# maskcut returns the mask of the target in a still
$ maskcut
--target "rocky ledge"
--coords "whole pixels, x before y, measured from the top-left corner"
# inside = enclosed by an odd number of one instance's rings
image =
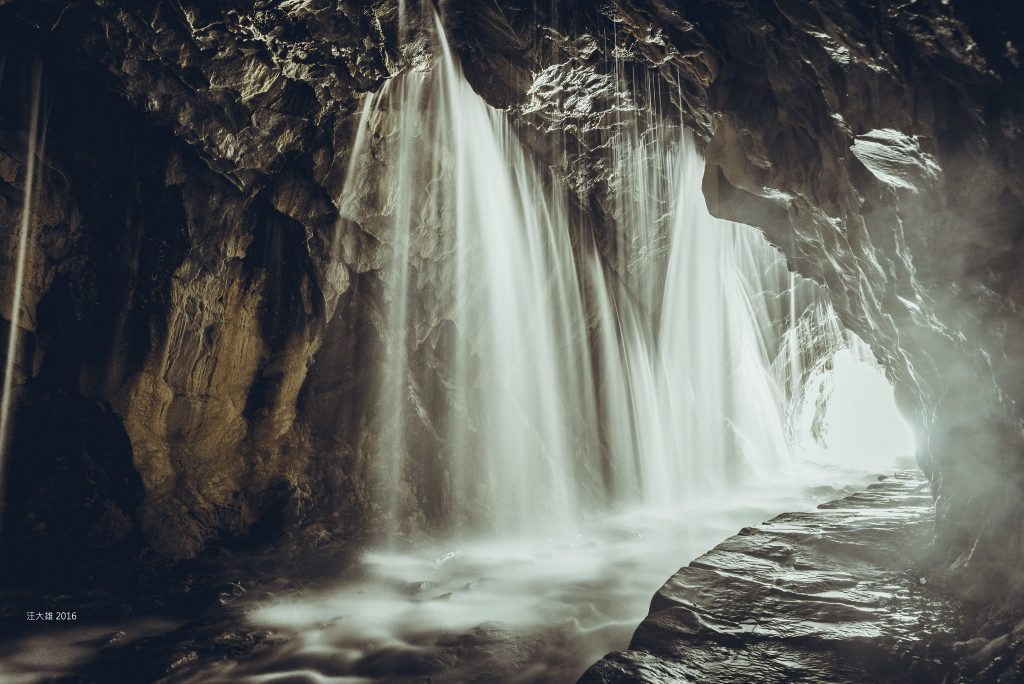
[[[927,482],[914,470],[883,479],[862,492],[823,505],[811,513],[786,513],[756,527],[746,528],[680,570],[654,596],[648,617],[639,625],[627,650],[611,653],[585,673],[580,684],[615,682],[683,682],[988,681],[999,682],[1022,681],[1021,626],[995,620],[978,623],[973,611],[931,581],[929,551],[934,533],[934,509]]]

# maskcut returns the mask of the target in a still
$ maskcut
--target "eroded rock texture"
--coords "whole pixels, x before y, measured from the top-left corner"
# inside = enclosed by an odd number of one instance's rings
[[[681,569],[654,596],[650,613],[637,630],[627,651],[610,654],[586,672],[580,683],[744,681],[795,682],[1017,681],[1021,667],[1010,659],[994,660],[974,651],[984,639],[963,639],[977,633],[955,627],[960,606],[920,572],[930,573],[928,556],[934,511],[927,485],[916,473],[901,473],[852,496],[820,506],[817,512],[783,514],[759,526],[747,528]]]
[[[297,525],[332,513],[338,530],[365,528],[368,459],[359,408],[367,383],[365,361],[379,332],[363,295],[373,289],[380,260],[378,239],[337,214],[359,96],[430,53],[429,23],[413,1],[401,22],[396,1],[74,2],[1,0],[8,79],[34,55],[43,56],[52,106],[45,170],[23,319],[22,390],[96,399],[121,419],[146,496],[134,515],[150,545],[171,556],[192,556],[212,542],[245,538],[254,528]],[[824,284],[845,324],[869,341],[896,381],[900,403],[917,428],[921,464],[932,479],[948,565],[1006,573],[1020,564],[1024,530],[1020,244],[1024,176],[1022,171],[1021,10],[954,1],[770,2],[735,0],[471,3],[451,0],[440,7],[469,80],[491,104],[508,108],[536,153],[561,170],[578,194],[583,217],[607,250],[617,229],[607,201],[616,171],[607,146],[616,133],[616,107],[656,105],[667,118],[686,122],[702,140],[709,161],[703,189],[712,212],[761,227],[797,271]],[[3,224],[17,221],[25,144],[21,101],[8,96],[0,146]],[[5,93],[27,92],[6,80]]]

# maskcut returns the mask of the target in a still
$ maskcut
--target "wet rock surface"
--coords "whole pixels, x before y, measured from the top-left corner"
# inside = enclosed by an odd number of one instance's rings
[[[178,31],[199,16],[136,13],[102,5],[5,7],[3,88],[7,92],[0,115],[0,214],[4,227],[20,223],[25,172],[27,97],[33,62],[42,64],[47,141],[32,211],[15,385],[25,415],[15,415],[14,462],[32,464],[41,413],[61,417],[52,430],[89,420],[89,406],[95,402],[128,437],[126,451],[113,447],[90,467],[105,488],[116,479],[126,454],[142,483],[143,496],[118,513],[104,546],[118,542],[129,526],[152,549],[169,558],[194,558],[210,547],[263,541],[284,530],[337,512],[337,526],[349,527],[358,521],[341,476],[319,465],[307,430],[298,422],[300,394],[324,335],[325,320],[349,286],[349,269],[330,255],[337,218],[323,192],[282,159],[297,156],[300,135],[281,129],[280,120],[308,129],[309,121],[287,113],[309,105],[280,73],[267,75],[274,93],[253,93],[255,119],[278,122],[260,140],[252,124],[239,119],[237,98],[247,99],[222,79],[257,78],[229,58],[220,77],[151,54],[158,33],[169,51],[189,42]],[[17,242],[15,233],[4,244],[1,288],[4,301],[11,301]],[[74,30],[83,43],[41,45],[40,25]],[[66,527],[87,512],[71,505],[51,509],[50,527]],[[7,499],[7,519],[23,521],[34,514],[28,496]],[[142,104],[106,80],[108,68],[138,84]],[[94,62],[73,51],[95,49],[110,57],[117,44],[126,63]],[[11,488],[27,491],[40,476],[21,468]],[[352,338],[349,315],[337,316],[334,335]],[[149,117],[159,110],[179,118],[180,130]],[[321,513],[314,514],[310,490],[339,493],[318,499]],[[333,95],[329,106],[353,101],[351,94]],[[98,497],[113,501],[125,492],[96,491]],[[253,175],[273,167],[275,181]],[[336,446],[322,454],[328,459],[344,449]],[[84,10],[88,30],[74,18]],[[205,78],[211,90],[193,91]],[[174,63],[185,72],[160,71]],[[326,476],[330,485],[312,484]]]
[[[206,552],[196,559],[172,561],[145,548],[120,548],[117,558],[68,554],[64,559],[40,555],[23,560],[35,570],[33,578],[0,587],[0,679],[10,677],[17,681],[104,682],[180,681],[175,677],[201,663],[249,656],[280,641],[281,637],[245,624],[243,604],[319,585],[325,577],[342,578],[351,573],[355,551],[348,542],[310,540],[298,534],[290,540],[259,548],[235,552],[222,548]],[[75,616],[64,620],[26,621],[28,611]]]
[[[807,513],[788,513],[740,531],[672,576],[651,601],[651,613],[634,634],[628,650],[606,656],[583,675],[582,682],[1016,682],[1024,672],[1024,633],[1016,597],[1008,596],[1000,612],[983,612],[943,587],[929,544],[935,528],[929,488],[918,472],[903,472]],[[51,649],[55,662],[25,671],[51,673],[54,681],[83,682],[158,681],[250,681],[258,677],[362,677],[392,681],[569,681],[581,671],[571,656],[579,640],[603,638],[588,632],[567,640],[565,604],[556,604],[545,623],[528,633],[497,620],[450,633],[426,623],[407,625],[419,639],[368,649],[365,639],[331,640],[331,630],[344,626],[353,607],[338,603],[335,616],[313,618],[307,648],[302,648],[304,630],[261,625],[246,617],[257,604],[307,601],[329,583],[356,581],[364,574],[349,547],[329,542],[312,554],[295,545],[242,554],[222,552],[189,563],[155,569],[151,561],[121,566],[117,589],[83,585],[61,594],[0,592],[0,656],[8,666]],[[39,624],[30,630],[38,641],[22,641],[22,605],[78,611],[82,625]],[[429,582],[419,581],[394,587],[412,603],[433,604],[454,601]],[[606,585],[573,580],[581,605],[589,605]],[[456,591],[474,593],[497,580],[482,577]],[[628,573],[635,559],[624,553],[618,573]],[[79,653],[62,671],[59,662],[66,650]]]
[[[1018,681],[1024,671],[1011,655],[990,662],[978,657],[982,644],[1010,645],[1017,630],[1011,621],[1001,624],[1005,634],[994,638],[965,616],[971,611],[948,590],[937,586],[931,548],[934,531],[934,510],[928,485],[918,472],[906,471],[807,513],[786,513],[756,527],[746,528],[678,571],[653,598],[650,613],[634,634],[628,650],[610,654],[584,674],[580,682],[799,682]]]

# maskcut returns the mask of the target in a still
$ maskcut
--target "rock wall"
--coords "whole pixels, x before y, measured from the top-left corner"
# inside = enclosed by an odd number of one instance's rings
[[[345,506],[343,482],[316,461],[338,455],[340,445],[326,453],[311,447],[314,437],[296,418],[303,405],[315,408],[315,397],[300,396],[324,338],[352,338],[348,294],[352,273],[333,253],[343,251],[356,271],[360,268],[359,239],[336,238],[337,217],[327,190],[310,179],[317,173],[328,188],[347,141],[345,104],[353,105],[352,83],[342,65],[323,70],[323,113],[309,117],[315,90],[272,67],[279,49],[268,44],[254,53],[251,39],[224,50],[237,31],[193,12],[182,14],[159,2],[135,14],[110,5],[59,7],[4,7],[7,47],[2,150],[2,225],[16,227],[22,213],[29,64],[42,61],[46,99],[45,168],[34,204],[19,361],[22,404],[63,405],[86,397],[117,416],[131,443],[128,454],[145,490],[144,502],[128,512],[150,546],[168,557],[192,557],[211,544],[241,541],[263,528],[300,525],[327,508],[338,511],[346,527],[359,523]],[[43,431],[62,428],[18,417],[11,455],[13,478],[36,452]],[[61,546],[48,530],[18,529],[35,514],[31,501],[12,498],[5,532],[49,548]],[[1,297],[11,302],[18,233],[7,231]],[[226,56],[205,64],[203,53]],[[357,34],[343,23],[343,35]]]
[[[137,518],[150,545],[171,556],[192,556],[212,542],[241,538],[261,525],[294,526],[332,510],[338,530],[366,529],[366,459],[358,405],[367,383],[364,365],[377,333],[364,294],[374,289],[379,258],[376,238],[337,214],[358,97],[430,51],[419,3],[409,2],[403,21],[396,2],[142,2],[134,4],[0,0],[0,19],[13,55],[44,55],[53,101],[41,230],[56,235],[34,259],[25,307],[25,392],[48,376],[67,394],[99,399],[121,418],[146,493]],[[450,0],[440,6],[471,83],[485,98],[518,119],[527,143],[572,181],[588,223],[607,250],[617,229],[607,206],[613,166],[606,152],[622,97],[686,122],[702,140],[709,161],[703,187],[712,213],[760,226],[798,272],[825,285],[843,322],[871,344],[896,383],[900,404],[917,429],[920,462],[936,488],[940,537],[952,568],[1001,572],[1020,566],[1024,523],[1020,256],[1024,194],[1022,162],[1021,9],[984,8],[957,1],[881,2],[723,0],[475,3]],[[3,225],[16,218],[24,133],[12,122],[3,137]]]

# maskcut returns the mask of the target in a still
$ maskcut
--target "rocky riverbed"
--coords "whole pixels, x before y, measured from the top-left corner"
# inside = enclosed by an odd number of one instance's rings
[[[125,572],[116,577],[88,576],[58,592],[29,587],[0,593],[0,681],[148,682],[336,681],[394,681],[559,683],[573,681],[608,650],[625,647],[646,612],[649,598],[676,568],[739,529],[788,510],[812,511],[816,505],[858,491],[878,477],[862,472],[823,469],[812,478],[778,478],[774,483],[711,493],[670,511],[625,511],[593,521],[568,538],[456,540],[425,546],[381,546],[367,550],[326,541],[313,552],[275,546],[258,553],[226,553],[147,572]],[[24,621],[27,610],[76,610],[76,622]],[[147,568],[143,558],[134,567]]]

